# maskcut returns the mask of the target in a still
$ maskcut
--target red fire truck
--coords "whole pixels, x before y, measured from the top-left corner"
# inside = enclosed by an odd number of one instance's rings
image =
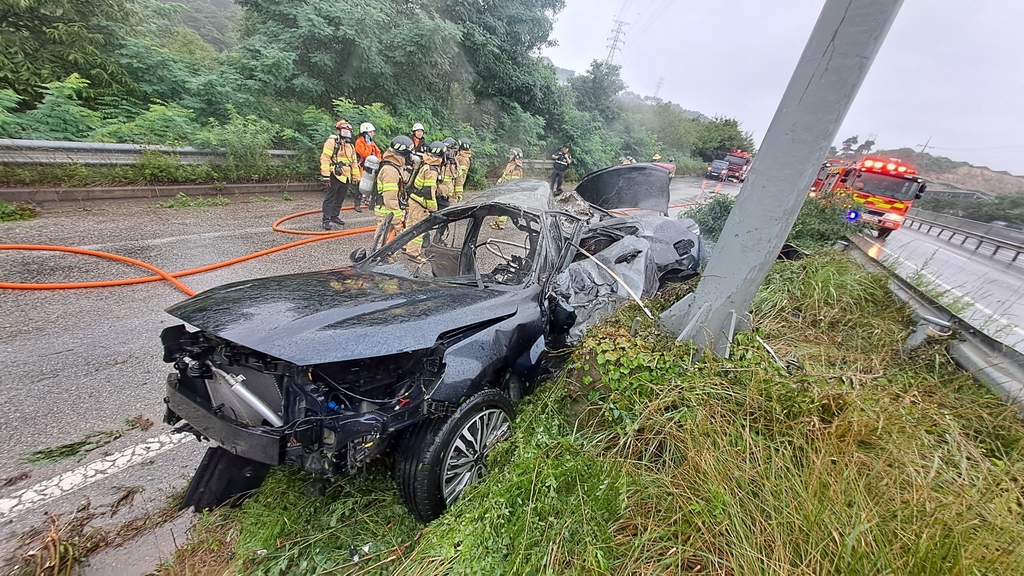
[[[728,164],[727,171],[727,179],[731,180],[735,180],[739,182],[744,182],[750,166],[753,160],[750,154],[747,152],[736,150],[726,155],[724,159]]]
[[[921,198],[926,189],[924,181],[913,168],[897,159],[889,158],[866,157],[859,162],[832,159],[824,163],[810,191],[812,197],[828,194],[847,194],[855,201],[863,204],[863,210],[849,209],[846,217],[852,221],[861,221],[877,228],[877,238],[884,239],[901,226],[907,212],[915,199]]]

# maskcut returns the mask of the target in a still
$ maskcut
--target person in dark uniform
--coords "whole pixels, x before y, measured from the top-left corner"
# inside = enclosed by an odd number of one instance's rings
[[[552,156],[554,163],[553,171],[550,177],[550,190],[556,197],[562,193],[562,187],[565,173],[572,162],[572,158],[569,152],[569,145],[567,144],[562,147],[560,151]]]

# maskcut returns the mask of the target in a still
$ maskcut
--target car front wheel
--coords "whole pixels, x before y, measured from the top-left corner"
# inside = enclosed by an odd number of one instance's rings
[[[479,392],[464,403],[454,415],[446,418],[437,418],[416,424],[402,436],[396,451],[395,466],[395,479],[404,502],[412,514],[421,522],[429,522],[437,518],[462,495],[467,487],[487,474],[487,457],[496,445],[510,436],[513,413],[511,402],[502,392],[493,389]]]

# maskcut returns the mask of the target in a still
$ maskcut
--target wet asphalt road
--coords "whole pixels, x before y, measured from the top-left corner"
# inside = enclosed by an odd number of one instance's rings
[[[158,454],[152,458],[78,488],[71,482],[67,491],[55,490],[34,507],[4,513],[4,508],[38,482],[63,474],[166,433],[170,429],[162,423],[164,382],[169,369],[161,360],[159,333],[166,326],[181,323],[162,311],[186,296],[165,281],[124,287],[47,291],[0,290],[0,438],[0,480],[25,471],[32,476],[10,487],[0,487],[0,540],[39,522],[45,513],[71,512],[86,498],[96,507],[116,497],[115,486],[143,486],[149,501],[158,501],[162,493],[183,488],[207,446],[190,439]],[[0,244],[47,244],[87,248],[132,257],[169,271],[183,270],[248,254],[303,238],[270,231],[271,222],[290,213],[319,208],[320,194],[296,194],[293,201],[252,202],[242,196],[223,207],[161,209],[150,199],[52,205],[36,220],[0,224]],[[229,282],[272,275],[319,270],[349,265],[348,254],[357,247],[369,245],[369,234],[312,243],[219,270],[180,279],[196,292]],[[84,256],[54,253],[0,251],[0,280],[11,282],[68,282],[128,278],[151,274],[134,266]],[[138,414],[156,423],[149,431],[132,430],[113,443],[79,461],[70,460],[50,465],[27,465],[19,461],[26,452],[77,440],[90,431],[121,428],[125,420]],[[677,178],[672,185],[672,203],[694,202],[700,194],[701,179]],[[350,228],[374,225],[372,211],[356,214],[348,210],[341,215]],[[288,228],[318,230],[318,213],[287,222]],[[737,184],[725,184],[722,192],[736,194]],[[0,555],[9,550],[9,543],[0,543]]]

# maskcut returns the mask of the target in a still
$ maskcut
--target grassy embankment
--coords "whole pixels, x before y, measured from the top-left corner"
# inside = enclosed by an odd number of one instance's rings
[[[688,351],[646,321],[635,337],[629,336],[635,305],[590,332],[573,356],[563,377],[548,383],[519,406],[515,434],[493,456],[494,473],[469,491],[444,517],[427,527],[417,525],[403,509],[383,461],[358,477],[334,482],[323,497],[306,495],[306,476],[283,470],[274,472],[264,487],[239,510],[208,515],[166,573],[245,572],[259,574],[497,574],[582,573],[586,574],[769,573],[804,574],[1011,574],[1024,572],[1024,426],[1015,413],[957,369],[937,342],[904,354],[900,347],[909,330],[909,311],[888,292],[885,279],[866,272],[843,256],[825,250],[801,262],[777,264],[753,306],[759,335],[785,359],[799,359],[805,370],[786,373],[751,334],[739,334],[732,358],[687,363]],[[650,302],[660,310],[681,295],[678,290]]]

